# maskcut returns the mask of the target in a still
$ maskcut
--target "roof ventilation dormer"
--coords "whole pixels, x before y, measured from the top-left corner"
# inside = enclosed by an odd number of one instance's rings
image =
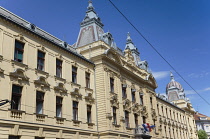
[[[34,31],[36,31],[36,25],[31,23],[30,23],[25,26]]]
[[[61,46],[67,48],[68,44],[67,42],[63,41],[60,43],[59,43]]]

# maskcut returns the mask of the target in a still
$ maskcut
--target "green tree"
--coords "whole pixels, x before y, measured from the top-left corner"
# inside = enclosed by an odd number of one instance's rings
[[[203,130],[199,130],[198,133],[198,135],[199,139],[208,139],[208,137],[207,133]]]

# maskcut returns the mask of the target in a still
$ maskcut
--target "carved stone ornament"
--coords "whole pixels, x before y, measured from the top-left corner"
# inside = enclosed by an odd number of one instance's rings
[[[139,115],[140,113],[140,105],[138,103],[134,103],[132,107],[133,113],[134,113]]]
[[[119,107],[119,103],[117,94],[113,94],[112,96],[111,94],[110,101],[112,106],[114,106],[118,108]]]
[[[77,88],[73,88],[71,92],[70,92],[72,96],[73,96],[77,99],[82,98],[82,94],[79,93],[79,89]]]
[[[151,111],[152,119],[156,121],[157,119],[156,113],[155,109],[152,109]]]
[[[65,88],[63,83],[57,83],[56,87],[55,85],[54,88],[54,89],[60,92],[61,93],[67,93],[67,90]]]
[[[17,40],[24,42],[26,42],[25,38],[24,37],[20,32],[18,35],[14,35]]]
[[[132,90],[134,90],[134,93],[136,91],[135,86],[135,84],[133,82],[131,86]]]
[[[112,118],[112,117],[111,113],[106,113],[106,119],[107,117],[110,121]]]
[[[141,110],[142,117],[143,116],[148,117],[148,115],[147,111],[146,106],[143,106]]]
[[[63,56],[60,54],[56,54],[56,56],[58,59],[63,60]]]
[[[44,51],[46,50],[44,46],[40,44],[41,45],[37,45],[38,48],[39,46],[41,50]]]
[[[166,126],[167,124],[167,122],[165,118],[163,122]]]
[[[173,121],[172,123],[172,127],[175,127],[175,125]]]
[[[110,69],[106,66],[102,67],[104,68],[104,71],[108,72],[110,77],[114,78],[116,76],[120,78],[121,75]]]
[[[49,87],[50,85],[46,80],[46,78],[42,76],[39,76],[37,80],[34,80],[34,83],[37,84],[38,84],[42,87]]]
[[[89,103],[94,103],[95,99],[93,97],[92,93],[86,93],[85,97],[84,97],[86,101],[91,102]]]
[[[120,121],[125,122],[125,118],[122,116],[121,115]]]
[[[126,60],[129,64],[134,65],[135,63],[134,62],[134,58],[130,50],[131,49],[127,49],[124,51]]]
[[[160,123],[163,123],[163,121],[161,117],[159,120]]]
[[[1,67],[0,69],[0,73],[4,73],[4,71]]]
[[[168,120],[168,125],[171,126],[171,122],[169,121]]]
[[[16,69],[12,72],[9,73],[9,75],[17,79],[22,81],[23,80],[27,81],[30,79],[25,75],[25,71],[22,69],[16,68],[18,69]]]
[[[123,106],[124,110],[126,110],[130,112],[131,110],[131,101],[129,99],[125,99],[123,102]]]

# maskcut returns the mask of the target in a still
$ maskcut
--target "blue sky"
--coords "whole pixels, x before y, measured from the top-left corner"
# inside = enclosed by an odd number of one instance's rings
[[[209,63],[210,57],[210,26],[210,14],[210,1],[204,0],[194,1],[196,0],[124,0],[112,0],[116,5],[155,47],[196,90],[210,103],[210,61]],[[54,0],[4,0],[0,0],[0,5],[5,8],[26,20],[59,38],[71,44],[75,42],[79,33],[80,23],[84,18],[88,0],[64,0],[60,1]],[[118,47],[124,50],[127,32],[130,32],[132,38],[140,53],[142,60],[147,60],[152,71],[158,83],[157,93],[165,93],[165,88],[170,79],[169,75],[170,71],[174,72],[141,37],[137,33],[116,10],[109,2],[108,0],[93,0],[93,4],[104,25],[104,32],[110,31],[112,34]],[[179,76],[174,73],[175,80],[181,83],[187,95],[190,99],[195,109],[204,114],[210,116],[210,107],[196,94],[192,90]]]

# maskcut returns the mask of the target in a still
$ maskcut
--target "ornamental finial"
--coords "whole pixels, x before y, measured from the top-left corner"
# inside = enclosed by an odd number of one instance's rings
[[[132,42],[132,40],[130,36],[130,35],[129,31],[127,34],[127,40],[126,38],[127,42]]]
[[[89,4],[87,8],[89,10],[93,10],[94,8],[92,2],[92,0],[89,0],[88,2]]]
[[[174,77],[172,72],[170,72],[171,81],[174,81]]]

